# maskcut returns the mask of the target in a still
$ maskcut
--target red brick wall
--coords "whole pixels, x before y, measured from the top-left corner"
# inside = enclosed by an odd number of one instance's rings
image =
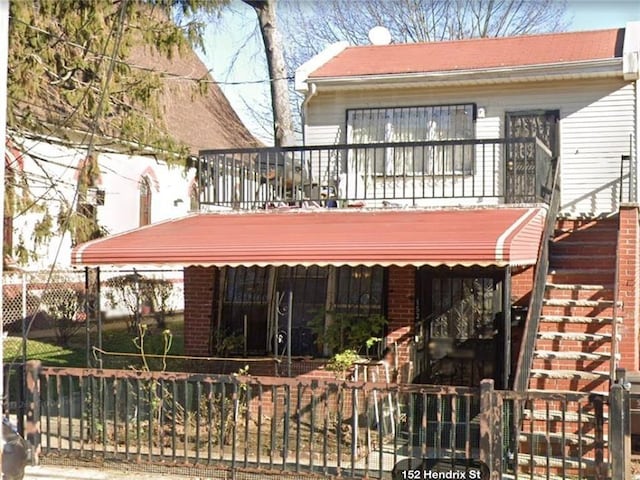
[[[398,361],[398,382],[408,382],[412,381],[411,344],[414,333],[415,313],[415,288],[416,268],[411,266],[405,267],[391,266],[388,271],[388,300],[387,315],[388,325],[387,346],[391,348],[395,345]]]
[[[618,312],[619,316],[623,316],[623,323],[621,327],[622,340],[619,346],[619,351],[621,355],[620,367],[636,371],[639,367],[639,355],[638,338],[639,324],[638,320],[639,294],[638,276],[640,272],[639,263],[639,223],[638,206],[621,206],[619,216],[619,235],[617,264],[618,300],[623,302],[623,308]]]
[[[512,269],[511,290],[512,304],[520,306],[528,306],[531,292],[533,287],[534,273],[535,268],[532,266],[527,267],[520,267]]]
[[[217,294],[215,295],[217,288],[218,270],[214,267],[207,268],[191,266],[184,269],[184,329],[185,355],[206,356],[211,353],[211,339],[214,310],[214,302],[217,302]]]

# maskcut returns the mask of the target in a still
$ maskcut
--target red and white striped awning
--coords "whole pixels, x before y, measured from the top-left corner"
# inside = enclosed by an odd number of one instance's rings
[[[72,263],[79,266],[189,266],[346,265],[485,266],[530,265],[536,262],[546,211],[542,208],[495,208],[432,210],[312,210],[198,214],[153,225],[79,245],[72,251]]]

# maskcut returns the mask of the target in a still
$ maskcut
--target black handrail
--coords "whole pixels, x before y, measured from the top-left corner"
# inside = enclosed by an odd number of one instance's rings
[[[514,382],[514,390],[524,392],[528,386],[530,372],[532,368],[534,351],[538,330],[545,290],[549,264],[549,246],[555,227],[560,205],[560,162],[556,159],[551,174],[552,179],[550,191],[550,201],[539,251],[535,271],[533,289],[530,300],[529,308],[523,335]]]
[[[472,139],[386,143],[348,144],[215,150],[205,150],[191,163],[197,170],[200,204],[242,209],[258,209],[282,206],[301,206],[305,202],[327,208],[359,204],[386,206],[387,201],[401,200],[403,205],[436,206],[439,199],[487,199],[495,203],[549,203],[540,180],[550,169],[544,145],[531,136],[526,138]],[[541,157],[548,162],[540,162]]]

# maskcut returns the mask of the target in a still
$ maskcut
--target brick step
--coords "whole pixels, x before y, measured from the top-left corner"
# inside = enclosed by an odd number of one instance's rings
[[[549,410],[548,415],[546,410],[541,410],[533,409],[533,419],[538,421],[565,422],[576,423],[577,427],[579,422],[588,422],[590,423],[595,422],[595,416],[593,413],[585,412],[579,412],[556,410]],[[530,420],[532,417],[532,411],[526,408],[523,412],[524,419]],[[608,419],[608,412],[603,414],[604,419]]]
[[[568,391],[574,393],[592,393],[603,394],[609,391],[610,385],[610,378],[600,378],[596,380],[572,379],[553,379],[545,377],[539,378],[529,378],[529,390],[536,391]]]
[[[534,439],[539,439],[546,442],[547,435],[551,443],[557,444],[565,441],[567,446],[574,446],[582,444],[584,446],[595,446],[596,440],[594,435],[572,433],[564,432],[564,434],[561,432],[526,432],[522,431],[519,438],[521,442],[527,442],[532,436]],[[603,446],[608,445],[608,437],[605,435],[603,439]]]
[[[560,370],[532,369],[530,375],[531,378],[558,379],[567,379],[569,380],[573,379],[590,380],[609,379],[609,372],[597,371]]]
[[[591,308],[599,307],[604,308],[613,306],[616,302],[612,300],[607,300],[599,299],[595,300],[581,299],[566,299],[544,298],[543,301],[543,306],[562,307],[593,307]],[[621,306],[620,302],[618,302],[618,306]]]
[[[595,228],[617,228],[619,223],[618,216],[616,215],[603,218],[578,218],[566,216],[559,216],[556,222],[556,228],[572,228],[576,229]]]
[[[534,394],[538,393],[539,394],[549,394],[547,395],[556,394],[561,395],[561,396],[574,394],[579,393],[585,393],[578,390],[568,389],[544,389],[530,388],[526,390]],[[596,393],[601,396],[606,398],[610,395],[608,390],[605,392],[589,392],[592,393]],[[539,400],[537,399],[531,399],[534,400]]]
[[[613,285],[611,284],[604,285],[600,284],[570,284],[550,283],[546,283],[546,290],[557,290],[580,291],[594,291],[599,292],[603,291],[607,292],[609,291],[613,292]]]
[[[543,305],[542,314],[546,316],[549,315],[553,316],[564,315],[591,317],[596,317],[600,316],[607,317],[613,317],[615,308],[612,306],[601,305],[595,306],[575,306],[569,305],[565,306],[549,305]]]
[[[566,322],[562,323],[542,322],[539,325],[539,331],[544,332],[580,333],[594,334],[605,333],[611,333],[612,328],[611,326],[611,322],[593,323],[570,323]]]
[[[585,316],[557,315],[540,315],[540,321],[544,323],[557,323],[580,324],[611,324],[613,321],[613,317],[599,316],[595,317]],[[618,323],[622,323],[623,319],[622,317],[616,317]]]
[[[593,353],[578,351],[560,351],[534,350],[534,358],[548,360],[596,361],[611,360],[611,352],[603,352]]]
[[[563,457],[565,459],[553,457],[547,458],[546,456],[538,455],[531,456],[531,454],[519,452],[518,455],[518,465],[523,466],[531,465],[533,459],[533,466],[547,466],[559,468],[565,467],[576,470],[581,468],[584,469],[594,468],[596,464],[594,460],[590,459],[573,457]],[[527,478],[526,475],[520,475],[521,478]],[[560,478],[573,478],[564,476]]]
[[[611,341],[613,335],[605,333],[591,334],[593,333],[571,332],[538,332],[537,338],[543,340],[571,341],[584,342],[596,342]]]
[[[552,255],[549,260],[550,269],[557,268],[569,268],[606,269],[615,269],[616,264],[616,260],[615,256],[607,255],[593,255],[589,256],[567,255]]]
[[[553,283],[595,283],[593,284],[608,283],[613,284],[615,279],[615,268],[613,267],[605,269],[601,268],[589,268],[586,266],[583,268],[573,268],[557,267],[548,269],[547,281]]]
[[[579,255],[584,255],[605,256],[612,259],[616,259],[616,245],[594,245],[588,246],[582,245],[587,242],[575,242],[575,243],[566,241],[566,242],[551,243],[550,254],[551,258],[555,258],[564,256]]]

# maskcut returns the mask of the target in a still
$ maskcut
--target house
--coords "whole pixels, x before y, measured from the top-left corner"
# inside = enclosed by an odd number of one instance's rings
[[[67,132],[67,138],[14,131],[9,132],[5,162],[7,179],[11,179],[8,198],[11,202],[4,214],[5,285],[14,284],[21,288],[23,271],[36,283],[36,272],[49,271],[54,264],[57,272],[71,270],[72,225],[63,226],[65,216],[77,199],[83,212],[94,214],[102,234],[116,234],[161,221],[185,215],[197,208],[197,194],[194,169],[185,168],[186,158],[176,159],[171,163],[158,158],[161,152],[138,148],[98,135],[94,143],[94,154],[99,170],[95,183],[85,198],[75,198],[79,173],[87,160],[86,141],[75,146],[70,139],[83,137]],[[166,76],[160,101],[161,119],[172,139],[187,146],[193,156],[201,149],[213,145],[220,147],[237,147],[258,144],[239,119],[217,85],[210,84],[205,94],[195,95],[193,81]],[[156,69],[173,75],[206,77],[209,72],[193,51],[182,52],[171,60],[140,47],[131,50],[128,61],[139,67]],[[182,275],[180,270],[162,272],[145,272],[144,275],[162,277],[174,281],[174,309],[182,310]],[[113,315],[127,314],[127,310],[115,310],[105,301],[104,310]],[[103,279],[122,274],[115,271],[103,274]]]
[[[75,265],[100,266],[128,264],[184,266],[186,354],[252,359],[252,373],[317,376],[329,374],[321,366],[333,352],[325,335],[337,325],[362,325],[381,315],[386,319],[382,345],[392,350],[398,381],[477,387],[482,379],[491,378],[503,389],[567,392],[607,392],[619,368],[638,370],[639,295],[638,136],[640,132],[640,22],[618,29],[445,42],[361,46],[333,45],[298,69],[295,86],[304,94],[304,147],[203,150],[196,164],[201,213],[76,247],[72,260]]]

